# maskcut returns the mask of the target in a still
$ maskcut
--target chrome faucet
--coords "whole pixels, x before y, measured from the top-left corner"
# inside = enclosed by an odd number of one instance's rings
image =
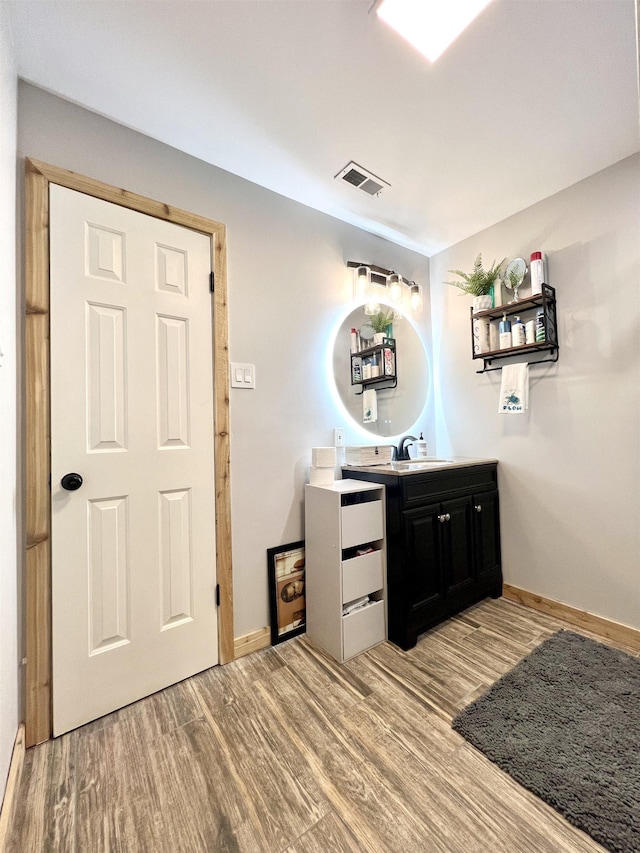
[[[396,460],[407,460],[411,457],[409,457],[408,447],[405,446],[405,442],[410,442],[417,441],[417,438],[411,435],[407,435],[402,437],[398,445],[396,453]]]

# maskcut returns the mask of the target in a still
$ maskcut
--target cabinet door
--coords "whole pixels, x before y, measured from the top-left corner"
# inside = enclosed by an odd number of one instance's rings
[[[492,491],[474,496],[474,523],[476,562],[479,580],[500,576],[501,570],[500,536],[499,517],[499,500],[497,491]]]
[[[442,597],[443,587],[441,549],[441,535],[439,518],[440,504],[432,504],[412,510],[402,511],[403,538],[406,545],[406,557],[404,564],[406,575],[404,586],[409,606],[413,609],[432,603]]]
[[[473,584],[475,579],[475,573],[473,539],[473,501],[471,496],[443,502],[441,506],[441,513],[445,516],[446,520],[442,525],[444,540],[446,595],[454,594],[463,587]]]

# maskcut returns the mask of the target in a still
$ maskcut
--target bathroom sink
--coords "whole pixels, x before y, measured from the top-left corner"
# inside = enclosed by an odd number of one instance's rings
[[[427,469],[433,466],[439,466],[447,464],[455,464],[455,460],[442,458],[429,457],[424,459],[418,460],[397,461],[393,463],[393,467],[397,470],[416,470]]]

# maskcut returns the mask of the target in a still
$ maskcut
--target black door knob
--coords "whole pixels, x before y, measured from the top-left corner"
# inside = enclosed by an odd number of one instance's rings
[[[65,490],[74,491],[78,489],[82,486],[83,482],[82,476],[76,473],[68,473],[62,477],[61,485]]]

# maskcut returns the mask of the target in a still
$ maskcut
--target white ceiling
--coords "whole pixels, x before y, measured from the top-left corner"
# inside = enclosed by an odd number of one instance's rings
[[[258,184],[428,255],[456,242],[639,150],[637,49],[635,39],[634,0],[494,0],[437,62],[431,66],[370,11],[371,0],[14,0],[9,3],[20,76],[37,85]],[[351,159],[392,184],[378,197],[371,197],[333,177]]]

